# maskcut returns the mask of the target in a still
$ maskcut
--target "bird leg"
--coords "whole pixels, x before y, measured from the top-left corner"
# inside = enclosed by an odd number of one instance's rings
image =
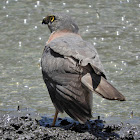
[[[55,112],[54,120],[53,118],[52,128],[54,125],[55,127],[55,123],[57,118],[58,113],[59,113],[57,109]]]

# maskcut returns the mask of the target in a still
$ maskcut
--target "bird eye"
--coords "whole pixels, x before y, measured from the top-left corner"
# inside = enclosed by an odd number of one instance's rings
[[[55,17],[54,16],[50,16],[50,20],[52,23],[55,19]]]

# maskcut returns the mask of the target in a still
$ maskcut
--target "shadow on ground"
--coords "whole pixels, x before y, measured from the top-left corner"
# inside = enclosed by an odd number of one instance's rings
[[[120,138],[118,134],[114,132],[117,130],[120,130],[121,129],[121,125],[115,126],[117,125],[107,126],[105,123],[105,121],[99,119],[97,120],[91,120],[89,121],[85,124],[80,124],[80,123],[69,118],[65,118],[65,119],[58,118],[57,122],[56,123],[55,127],[59,129],[60,128],[64,130],[67,130],[69,132],[77,133],[82,136],[82,134],[84,135],[85,139],[90,138],[112,138],[110,137],[115,138],[113,137],[118,138]],[[39,124],[42,126],[46,127],[51,128],[51,126],[53,119],[51,118],[42,117],[42,118],[43,119],[39,120]]]

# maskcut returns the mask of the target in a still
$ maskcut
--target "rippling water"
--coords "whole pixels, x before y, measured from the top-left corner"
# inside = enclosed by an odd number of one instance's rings
[[[120,119],[135,123],[140,123],[140,1],[138,0],[105,0],[94,1],[90,0],[86,1],[82,0],[81,1],[69,0],[66,1],[62,0],[58,1],[54,0],[41,1],[29,0],[26,2],[23,0],[2,0],[0,7],[0,114],[4,114],[8,113],[15,114],[18,104],[22,113],[27,113],[43,115],[49,114],[52,117],[54,113],[54,108],[47,92],[46,86],[43,81],[40,66],[40,61],[43,49],[50,33],[46,26],[42,26],[41,22],[44,16],[46,16],[50,11],[69,13],[76,20],[79,26],[81,35],[84,39],[93,43],[99,54],[105,69],[108,80],[120,91],[124,94],[127,100],[126,102],[110,101],[104,99],[94,94],[93,105],[93,117],[97,117],[99,115],[109,121],[115,121]],[[130,115],[133,110],[134,115],[133,119],[130,119]],[[64,114],[59,116],[61,117],[68,116]]]

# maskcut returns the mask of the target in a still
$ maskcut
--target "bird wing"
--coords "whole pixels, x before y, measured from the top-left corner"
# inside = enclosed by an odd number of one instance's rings
[[[89,90],[93,92],[97,92],[96,93],[104,98],[111,100],[117,100],[124,101],[125,99],[125,97],[114,87],[103,77],[102,76],[98,76],[96,75],[95,77],[95,74],[90,74],[88,73],[82,77],[81,80],[81,81],[85,87]]]
[[[68,34],[68,35],[61,37],[57,38],[50,43],[48,44],[51,49],[60,54],[66,57],[71,57],[78,61],[79,65],[84,66],[90,64],[91,66],[94,70],[96,74],[104,76],[106,79],[105,74],[105,72],[101,62],[99,58],[99,56],[96,50],[92,44],[83,40],[79,35],[75,34]]]
[[[81,78],[82,72],[77,65],[77,62],[73,58],[66,56],[65,55],[54,50],[52,46],[50,48],[51,43],[45,47],[42,57],[41,64],[42,68],[43,78],[46,84],[52,101],[55,107],[61,112],[65,111],[66,113],[74,119],[77,120],[82,123],[82,122],[86,123],[87,119],[91,118],[91,113],[92,105],[91,107],[92,101],[92,94],[87,91],[83,86],[81,83]],[[59,46],[58,49],[60,49]]]
[[[85,41],[79,36],[74,34],[70,34],[63,37],[60,37],[56,39],[49,44],[48,44],[51,49],[65,57],[67,57],[75,59],[79,65],[85,67],[89,65],[90,65],[94,72],[86,74],[82,77],[81,81],[84,86],[87,87],[88,90],[93,91],[105,98],[107,99],[114,100],[125,100],[124,96],[115,88],[109,83],[106,79],[105,73],[98,54],[96,50],[92,44]]]

